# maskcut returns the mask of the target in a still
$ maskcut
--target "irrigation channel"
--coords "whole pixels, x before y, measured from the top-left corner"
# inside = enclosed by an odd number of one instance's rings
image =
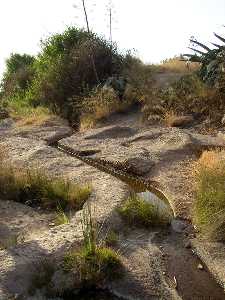
[[[167,271],[166,277],[169,285],[177,289],[178,293],[183,300],[225,300],[225,294],[223,289],[219,286],[210,273],[195,254],[190,247],[185,247],[184,245],[187,238],[187,232],[175,232],[171,226],[165,229],[159,229],[153,241],[163,252]],[[89,165],[99,170],[114,176],[127,184],[131,190],[144,199],[155,205],[164,213],[166,210],[171,215],[172,219],[178,222],[183,222],[187,228],[192,228],[191,224],[187,221],[176,219],[171,203],[165,194],[158,188],[156,183],[130,174],[126,171],[126,166],[119,162],[111,162],[106,160],[90,157],[95,153],[88,153],[84,151],[76,151],[69,147],[60,145],[56,142],[50,145],[62,152],[68,155],[80,160]],[[120,299],[106,291],[92,290],[90,291],[83,291],[78,295],[65,297],[64,300],[87,300],[118,300]],[[202,268],[197,267],[202,264]]]

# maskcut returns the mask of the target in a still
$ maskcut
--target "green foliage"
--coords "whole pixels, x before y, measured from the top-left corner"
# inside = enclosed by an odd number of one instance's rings
[[[57,210],[57,214],[54,222],[56,226],[57,226],[65,224],[69,224],[70,221],[67,215],[64,211],[60,205],[58,205]]]
[[[194,61],[201,62],[201,68],[199,74],[203,81],[212,86],[216,86],[220,83],[221,79],[225,77],[225,39],[217,34],[215,32],[214,35],[223,43],[220,45],[212,43],[215,47],[216,48],[211,49],[207,46],[193,39],[189,40],[195,45],[196,45],[202,49],[204,50],[202,51],[198,49],[192,48],[189,49],[196,51],[194,55],[183,55],[187,57],[188,57],[190,61]]]
[[[76,120],[78,116],[78,109],[81,96],[86,95],[94,87],[99,84],[96,80],[93,68],[92,59],[94,59],[100,83],[113,74],[120,73],[122,62],[122,56],[118,54],[116,46],[112,46],[105,40],[92,33],[90,35],[85,31],[70,26],[64,33],[54,35],[42,42],[42,50],[37,59],[34,65],[35,69],[35,77],[32,83],[29,91],[26,96],[28,101],[35,105],[42,104],[50,106],[52,110],[71,120]]]
[[[6,61],[6,74],[12,75],[11,74],[15,73],[22,68],[29,66],[33,64],[35,59],[33,56],[26,54],[21,55],[16,53],[15,54],[11,54],[11,55]]]
[[[85,247],[80,250],[81,251],[68,253],[64,258],[64,266],[65,270],[69,271],[74,270],[79,272],[80,280],[83,285],[93,286],[97,286],[99,284],[103,281],[118,278],[119,275],[118,270],[121,269],[121,263],[118,254],[113,250],[109,248],[105,247],[97,247],[95,252],[88,251]]]
[[[11,54],[11,55],[6,61],[6,70],[3,76],[3,79],[1,84],[2,96],[2,97],[6,98],[10,96],[10,97],[18,93],[21,93],[25,91],[28,87],[33,77],[34,72],[33,67],[33,66],[35,59],[34,57],[27,54],[19,55],[21,54],[14,53],[16,54]]]
[[[169,223],[167,218],[159,215],[158,208],[150,203],[136,196],[132,196],[126,200],[122,207],[118,209],[118,211],[124,220],[130,225],[142,226],[146,227],[157,226],[166,225]]]

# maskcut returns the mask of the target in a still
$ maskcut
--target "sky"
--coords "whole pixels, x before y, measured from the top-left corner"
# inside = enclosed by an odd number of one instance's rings
[[[146,63],[157,63],[167,58],[184,53],[190,52],[187,48],[189,45],[189,38],[192,36],[205,43],[216,41],[212,33],[215,32],[225,35],[225,0],[122,0],[111,0],[113,7],[112,29],[113,41],[117,42],[120,49],[135,49],[135,53]],[[40,40],[45,38],[53,33],[62,32],[68,26],[75,25],[73,26],[85,27],[85,21],[82,9],[82,0],[0,0],[0,35],[1,39],[0,52],[0,78],[5,67],[5,59],[12,53],[20,53],[37,54],[40,49]],[[86,0],[86,3],[90,26],[92,30],[109,38],[109,14],[107,8],[109,0]]]

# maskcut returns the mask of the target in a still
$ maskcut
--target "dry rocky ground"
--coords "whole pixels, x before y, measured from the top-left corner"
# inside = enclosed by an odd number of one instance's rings
[[[18,167],[35,166],[50,175],[67,177],[75,182],[89,183],[93,186],[93,191],[89,201],[94,208],[96,220],[107,228],[119,230],[119,246],[126,271],[124,277],[108,284],[108,288],[116,295],[126,299],[182,299],[186,300],[209,296],[213,299],[225,299],[223,292],[211,278],[206,269],[208,268],[225,289],[225,248],[223,244],[207,243],[196,238],[190,223],[190,211],[193,198],[191,168],[192,164],[204,149],[225,147],[225,140],[222,135],[216,136],[209,136],[198,134],[192,129],[167,128],[162,126],[145,126],[139,123],[139,113],[131,113],[127,115],[116,115],[98,128],[81,133],[72,132],[68,125],[55,122],[35,127],[23,127],[17,128],[11,120],[7,119],[0,124],[0,147],[7,149],[8,160]],[[0,201],[0,271],[0,299],[46,299],[41,296],[30,297],[26,294],[30,283],[31,274],[35,271],[35,263],[52,254],[56,257],[60,257],[68,249],[82,239],[81,220],[81,210],[71,217],[70,223],[58,226],[51,226],[54,218],[52,213],[14,202],[9,199],[6,201]],[[134,164],[139,175],[158,182],[161,190],[165,193],[175,213],[175,218],[171,227],[165,230],[156,228],[147,230],[133,229],[126,228],[115,210],[119,206],[129,193],[130,187],[118,179],[65,154],[50,146],[56,140],[63,145],[68,145],[75,150],[91,153],[92,157],[102,158],[112,161],[129,161]],[[203,270],[197,269],[200,262],[193,254],[189,247],[193,247],[206,265]],[[55,283],[56,287],[69,285],[63,279]]]

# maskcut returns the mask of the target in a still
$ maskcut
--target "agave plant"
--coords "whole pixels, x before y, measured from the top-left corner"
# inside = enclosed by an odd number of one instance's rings
[[[184,58],[192,62],[197,62],[201,63],[201,68],[199,73],[204,82],[214,86],[220,82],[221,78],[225,76],[225,38],[215,33],[214,32],[215,37],[223,44],[210,43],[215,47],[212,49],[202,43],[201,43],[193,38],[190,39],[190,41],[194,47],[188,47],[196,53],[193,54],[183,54]]]

